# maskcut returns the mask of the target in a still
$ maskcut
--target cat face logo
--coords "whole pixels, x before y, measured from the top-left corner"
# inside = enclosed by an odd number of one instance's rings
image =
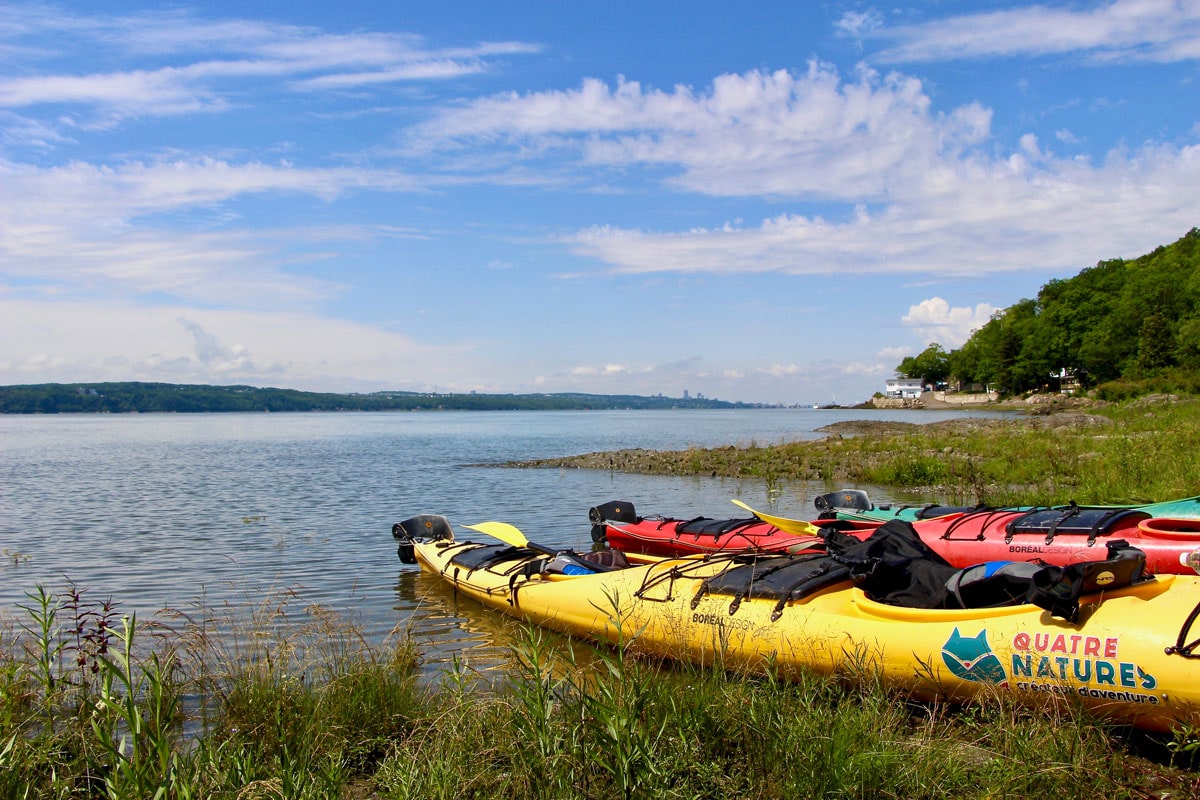
[[[985,629],[973,637],[963,637],[956,627],[942,649],[942,660],[954,675],[965,680],[984,683],[1004,683],[1007,677],[1002,663],[992,650],[987,641]]]

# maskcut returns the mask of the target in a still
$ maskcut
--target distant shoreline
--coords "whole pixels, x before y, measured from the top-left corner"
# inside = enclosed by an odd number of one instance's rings
[[[387,411],[510,410],[723,409],[741,409],[782,407],[695,397],[619,395],[597,395],[578,393],[514,394],[448,394],[396,391],[387,391],[364,394],[322,393],[273,388],[129,382],[0,386],[0,413],[7,414],[296,412]]]
[[[291,389],[136,382],[0,385],[0,415],[276,412],[427,411],[652,410],[783,409],[806,410],[1022,410],[1046,414],[1052,409],[1090,404],[1091,400],[1054,395],[1035,396],[1027,400],[960,403],[918,400],[906,401],[903,407],[876,397],[854,405],[769,404],[719,400],[714,398],[568,393],[512,394],[445,393],[386,391],[365,394],[305,392]]]

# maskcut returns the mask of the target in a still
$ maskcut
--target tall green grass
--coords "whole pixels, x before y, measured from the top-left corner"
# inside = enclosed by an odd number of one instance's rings
[[[1194,456],[1200,440],[1200,400],[1187,399],[1172,403],[1150,404],[1129,403],[1091,409],[1088,416],[1076,414],[1065,419],[1072,424],[1057,424],[1054,417],[1031,417],[989,426],[928,425],[904,434],[854,437],[824,443],[820,449],[824,457],[838,461],[840,474],[856,482],[888,486],[948,502],[1006,505],[1062,504],[1071,501],[1095,504],[1144,503],[1200,495],[1200,460]]]
[[[232,649],[212,628],[229,620],[182,620],[177,628],[148,624],[120,613],[111,601],[92,605],[75,586],[58,595],[38,585],[0,634],[0,798],[159,798],[340,797],[347,786],[374,771],[419,715],[415,682],[417,655],[404,638],[384,647],[368,645],[361,634],[317,607],[305,610],[309,622],[285,634],[247,635],[248,645]]]
[[[1035,417],[1031,424],[1016,423],[999,429],[958,433],[917,433],[907,440],[891,440],[892,448],[936,455],[951,470],[951,477],[926,482],[912,481],[901,485],[918,490],[934,489],[961,500],[994,505],[1081,503],[1138,504],[1200,495],[1200,460],[1195,457],[1200,439],[1200,400],[1190,399],[1176,403],[1145,405],[1133,403],[1099,409],[1094,413],[1108,424],[1087,423],[1055,426]],[[868,483],[875,475],[868,471],[863,474]]]
[[[91,606],[75,588],[60,595],[38,586],[18,617],[7,621],[0,642],[0,797],[5,798],[610,798],[963,798],[1035,795],[1062,797],[1193,797],[1200,781],[1195,765],[1196,731],[1156,740],[1101,723],[1069,705],[1022,706],[1000,695],[962,708],[914,701],[882,687],[870,663],[856,663],[834,678],[805,673],[783,680],[770,668],[749,675],[712,666],[675,665],[634,655],[637,631],[619,631],[615,647],[595,649],[513,622],[509,680],[476,684],[468,672],[448,667],[441,682],[417,681],[419,656],[403,635],[372,646],[357,629],[319,607],[287,612],[293,625],[267,625],[283,608],[277,605],[233,635],[215,635],[227,621],[183,615],[166,627],[124,616],[112,602]],[[80,612],[96,612],[83,632],[75,625]]]
[[[1200,398],[1187,397],[1170,402],[1148,402],[1144,399],[1109,405],[1101,404],[1065,415],[1030,416],[976,423],[965,420],[914,426],[900,433],[884,432],[744,448],[727,447],[656,453],[633,465],[636,471],[762,479],[771,498],[781,494],[781,484],[788,481],[822,481],[834,489],[845,483],[882,485],[910,498],[959,504],[1010,505],[1052,505],[1073,501],[1089,504],[1139,504],[1200,495]]]

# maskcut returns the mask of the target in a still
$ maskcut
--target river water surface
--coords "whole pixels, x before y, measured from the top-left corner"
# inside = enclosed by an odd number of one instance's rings
[[[358,624],[373,638],[405,627],[438,659],[469,650],[479,660],[496,644],[497,620],[473,604],[459,603],[432,578],[399,563],[390,531],[392,523],[420,513],[445,514],[455,526],[495,519],[517,524],[534,542],[589,549],[588,508],[611,499],[631,501],[642,515],[743,517],[730,498],[789,516],[812,515],[812,496],[834,488],[818,484],[790,485],[772,506],[763,481],[628,475],[603,471],[518,469],[475,465],[636,447],[662,449],[756,443],[760,445],[817,438],[816,427],[847,419],[901,420],[921,423],[981,412],[760,409],[750,410],[103,415],[0,416],[0,616],[18,616],[37,585],[58,593],[73,583],[94,600],[111,597],[120,611],[144,618],[163,609],[247,608],[278,592],[294,598],[297,609],[316,603]],[[879,487],[864,487],[876,501],[891,499]]]

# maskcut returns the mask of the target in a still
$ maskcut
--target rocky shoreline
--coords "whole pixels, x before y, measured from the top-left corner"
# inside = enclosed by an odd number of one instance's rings
[[[638,474],[722,477],[741,477],[761,475],[767,470],[783,479],[809,479],[820,477],[837,480],[853,479],[854,473],[861,469],[863,454],[859,452],[841,452],[834,445],[845,437],[902,437],[914,434],[963,435],[987,431],[1099,428],[1112,423],[1107,417],[1073,411],[1062,411],[1057,413],[1004,419],[967,417],[924,424],[898,421],[851,420],[836,422],[816,429],[825,438],[764,446],[693,448],[677,451],[664,451],[640,448],[595,452],[563,457],[505,462],[503,466],[521,468],[589,469]],[[815,475],[813,465],[819,461],[823,475]]]
[[[522,468],[588,469],[637,474],[765,479],[769,481],[816,480],[839,482],[875,481],[915,491],[937,491],[947,488],[925,476],[940,465],[963,481],[975,481],[979,465],[1006,449],[1010,458],[1018,458],[1027,445],[1022,443],[1023,436],[1054,437],[1060,451],[1067,440],[1092,439],[1097,443],[1109,437],[1114,421],[1101,411],[1109,404],[1091,399],[1055,395],[988,406],[1025,412],[1003,418],[963,417],[928,423],[870,420],[845,420],[816,429],[824,437],[770,445],[729,446],[668,451],[635,448],[489,465]],[[1154,407],[1180,402],[1176,395],[1151,395],[1121,405],[1127,408],[1144,408],[1145,416],[1154,416]],[[1084,462],[1093,448],[1085,444],[1073,446],[1082,453],[1074,460]],[[912,472],[911,464],[926,467]],[[972,485],[975,492],[989,487]]]

